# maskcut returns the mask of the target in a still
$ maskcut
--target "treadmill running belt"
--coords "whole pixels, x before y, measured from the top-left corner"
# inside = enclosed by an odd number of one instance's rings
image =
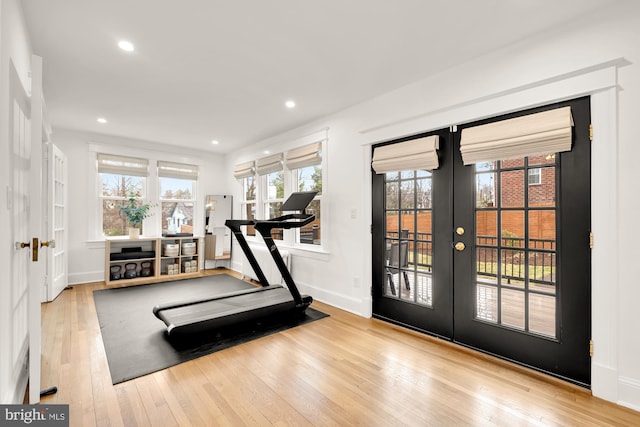
[[[276,286],[272,288],[262,289],[258,292],[242,294],[231,297],[210,300],[187,305],[181,305],[174,308],[160,309],[154,314],[168,326],[167,331],[169,336],[176,336],[180,334],[191,334],[225,327],[242,322],[292,311],[296,309],[295,303],[288,289],[280,286]]]

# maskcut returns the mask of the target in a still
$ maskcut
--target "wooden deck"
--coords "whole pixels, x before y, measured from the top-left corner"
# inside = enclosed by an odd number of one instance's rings
[[[640,426],[640,413],[592,397],[589,391],[482,354],[374,319],[366,319],[321,303],[314,303],[313,307],[328,313],[331,317],[231,348],[136,379],[112,386],[93,301],[92,291],[106,286],[102,283],[75,286],[63,292],[54,302],[43,304],[43,358],[42,388],[58,385],[58,394],[43,398],[42,403],[61,403],[70,404],[70,426],[188,426],[249,425],[336,426],[355,425],[378,426],[554,426]]]

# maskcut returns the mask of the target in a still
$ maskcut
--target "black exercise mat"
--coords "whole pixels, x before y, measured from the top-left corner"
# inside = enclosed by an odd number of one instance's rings
[[[195,298],[210,296],[253,287],[253,285],[227,275],[219,275],[161,283],[120,288],[98,290],[94,291],[94,299],[103,340],[113,384],[115,384],[141,376],[239,344],[329,316],[316,310],[308,308],[304,317],[295,321],[274,321],[241,326],[241,328],[227,329],[212,336],[199,336],[187,341],[169,342],[165,334],[166,328],[165,324],[154,316],[152,310],[155,305]]]

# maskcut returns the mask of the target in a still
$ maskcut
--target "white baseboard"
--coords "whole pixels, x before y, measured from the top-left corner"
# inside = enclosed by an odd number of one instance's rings
[[[68,277],[68,285],[81,284],[95,282],[104,281],[104,271],[100,271],[84,272],[69,274]]]
[[[316,300],[363,317],[371,318],[371,312],[372,302],[370,297],[363,299],[359,299],[329,291],[302,283],[295,282],[301,293],[311,295]]]
[[[640,411],[640,381],[631,378],[625,377],[620,377],[619,382],[619,397],[617,403],[623,406],[627,407],[636,411]]]
[[[15,386],[12,390],[7,390],[1,398],[2,398],[1,402],[4,404],[23,404],[26,393],[29,378],[28,371],[28,359],[26,356],[19,374]]]
[[[592,373],[591,377],[592,391],[593,395],[608,401],[614,402],[618,402],[618,373],[615,369],[593,362],[592,365]]]

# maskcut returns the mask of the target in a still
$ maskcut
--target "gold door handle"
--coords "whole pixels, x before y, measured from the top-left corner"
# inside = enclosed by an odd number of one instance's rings
[[[462,242],[457,242],[454,244],[454,248],[458,251],[463,251],[466,247],[466,245]]]
[[[30,248],[32,249],[31,254],[32,252],[32,261],[37,263],[38,259],[39,240],[40,239],[33,237],[31,243],[27,242],[15,242],[14,246],[16,250],[19,250],[25,248]]]
[[[18,250],[25,248],[29,248],[31,245],[31,243],[27,242],[15,242],[15,249]]]
[[[43,241],[40,243],[40,247],[45,247],[54,248],[56,247],[56,243],[55,240],[51,240],[49,241]]]
[[[33,237],[32,240],[32,246],[31,244],[32,250],[32,260],[33,262],[37,262],[38,260],[38,253],[40,245],[39,244],[39,240],[37,237]]]

